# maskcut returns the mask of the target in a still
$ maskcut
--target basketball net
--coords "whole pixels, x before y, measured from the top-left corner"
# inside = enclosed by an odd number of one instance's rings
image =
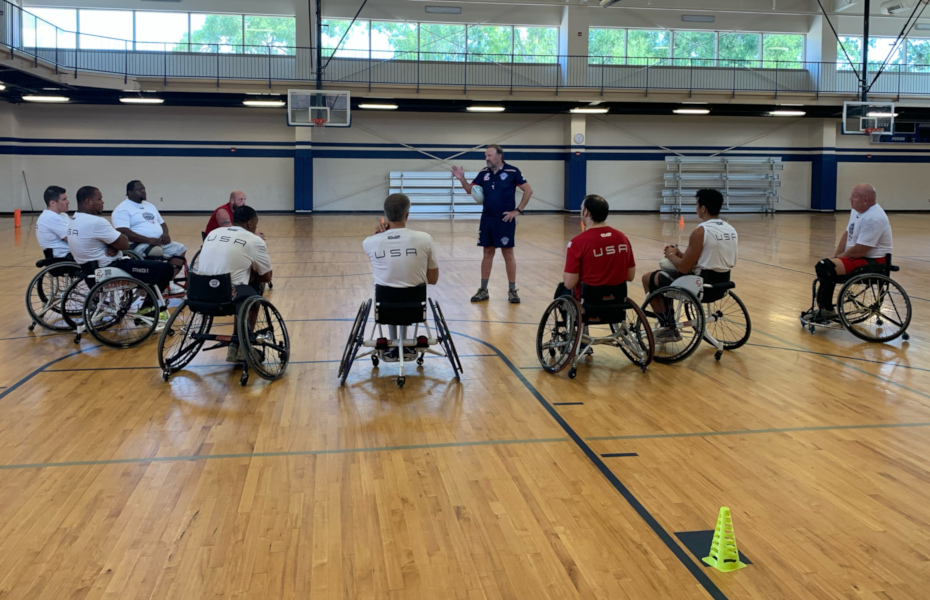
[[[314,118],[310,120],[314,123],[314,127],[318,127],[322,126],[327,122],[327,118]]]

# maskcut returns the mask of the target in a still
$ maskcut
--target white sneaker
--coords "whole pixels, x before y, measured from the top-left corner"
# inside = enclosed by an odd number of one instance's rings
[[[175,282],[171,282],[169,285],[168,292],[169,295],[182,295],[186,293],[186,289]]]

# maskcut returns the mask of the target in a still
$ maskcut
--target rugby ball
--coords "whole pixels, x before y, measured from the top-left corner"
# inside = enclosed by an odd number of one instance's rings
[[[659,262],[659,268],[664,271],[677,271],[677,267],[667,258],[662,258]]]
[[[482,187],[478,185],[473,185],[471,192],[473,198],[477,204],[483,204],[484,200],[484,192]]]

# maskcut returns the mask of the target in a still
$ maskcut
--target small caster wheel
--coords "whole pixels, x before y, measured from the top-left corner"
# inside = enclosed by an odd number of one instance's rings
[[[405,377],[402,376],[397,378],[397,384],[398,388],[403,388],[405,383]]]
[[[168,381],[170,377],[170,373],[166,372],[165,371],[162,375],[163,381],[167,382]]]
[[[421,357],[417,358],[416,362],[418,366],[422,366],[424,363],[424,359],[421,355]]]
[[[907,334],[906,332],[902,334],[902,339],[905,341],[909,340],[910,337],[908,333]]]
[[[244,386],[243,387],[247,385],[249,379],[249,375],[245,372],[240,378],[240,386]]]
[[[721,359],[723,352],[719,350],[717,351],[716,351],[714,355],[714,359],[717,361],[721,361],[719,360]]]
[[[81,334],[76,334],[73,341],[74,344],[79,344],[81,340]]]
[[[273,289],[273,283],[271,282],[269,282],[268,285],[269,290]]]
[[[35,321],[28,326],[28,331],[32,332],[33,331],[34,331],[36,325]]]
[[[371,359],[372,363],[374,367],[378,367],[379,363],[380,362],[378,357],[373,355],[372,354]]]
[[[808,328],[809,332],[812,334],[814,334],[815,330],[815,328],[813,325],[809,325]]]
[[[647,367],[648,366],[644,365],[642,366],[641,367],[642,373],[646,373],[647,369]]]
[[[568,372],[568,376],[570,379],[574,379],[576,377],[577,373],[577,369],[573,367]]]

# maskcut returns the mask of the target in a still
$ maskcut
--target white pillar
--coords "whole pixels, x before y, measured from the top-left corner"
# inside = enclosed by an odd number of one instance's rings
[[[587,71],[587,64],[589,25],[589,8],[580,6],[567,6],[563,8],[563,13],[559,31],[559,53],[570,57],[561,59],[563,85],[571,86],[584,84]]]

